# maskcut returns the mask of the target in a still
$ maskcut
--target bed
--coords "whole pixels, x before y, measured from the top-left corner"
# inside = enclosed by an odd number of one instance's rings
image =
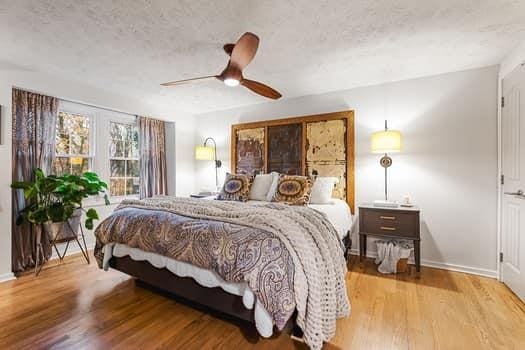
[[[164,269],[176,276],[187,280],[192,279],[199,287],[214,288],[232,296],[240,297],[240,301],[235,298],[230,298],[230,306],[220,299],[220,303],[212,303],[209,307],[236,317],[241,314],[240,318],[254,323],[259,334],[264,337],[270,337],[274,332],[275,322],[264,306],[256,297],[246,282],[227,282],[211,269],[202,268],[187,262],[176,260],[161,254],[147,251],[122,243],[112,242],[104,245],[98,249],[103,255],[101,267],[106,270],[110,267],[116,268],[148,282],[159,288],[163,287],[162,283],[158,283],[149,279],[148,272],[140,272],[148,269],[146,263],[158,269]],[[341,242],[341,249],[346,253],[349,247],[350,232],[353,228],[353,222],[349,207],[346,202],[335,199],[332,204],[310,205],[309,207],[324,214],[334,227]],[[183,296],[197,303],[200,298],[195,298],[194,290],[190,290],[192,294]],[[257,205],[263,203],[249,200],[245,205]],[[212,296],[217,297],[217,292]],[[236,312],[231,312],[234,308]]]
[[[292,206],[271,202],[249,201],[244,203],[236,202],[166,197],[124,201],[111,216],[102,222],[96,230],[95,256],[100,267],[105,269],[114,268],[202,307],[254,324],[259,334],[264,337],[270,337],[274,332],[292,328],[312,349],[320,349],[324,341],[328,341],[335,332],[335,319],[349,315],[350,308],[345,283],[346,264],[344,259],[351,244],[353,193],[353,173],[344,172],[343,198],[335,198],[329,203],[304,206]]]

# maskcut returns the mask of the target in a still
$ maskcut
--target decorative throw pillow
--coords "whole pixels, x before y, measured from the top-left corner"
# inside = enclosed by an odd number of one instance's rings
[[[216,199],[222,200],[239,201],[247,201],[249,197],[250,187],[251,178],[247,175],[238,175],[227,173],[225,181],[221,191]]]
[[[256,175],[250,187],[249,198],[251,200],[268,201],[268,194],[274,179],[274,177],[278,177],[278,173],[274,172],[268,174],[260,174]]]
[[[335,186],[340,180],[336,177],[316,177],[313,184],[310,196],[309,204],[327,204],[331,203],[332,195],[333,190]]]
[[[310,178],[305,176],[288,175],[280,174],[279,180],[276,191],[273,197],[273,201],[281,202],[292,205],[306,205],[309,201],[310,194],[312,186],[312,182]]]

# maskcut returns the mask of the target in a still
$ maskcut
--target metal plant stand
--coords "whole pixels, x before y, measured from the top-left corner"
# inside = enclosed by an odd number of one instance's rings
[[[77,243],[83,256],[88,264],[90,264],[90,260],[83,230],[81,223],[79,227],[80,229],[80,234],[74,231],[68,219],[66,222],[70,230],[70,231],[74,233],[74,237],[68,238],[66,242],[66,247],[61,255],[57,246],[58,243],[63,243],[64,241],[60,240],[59,242],[57,239],[60,235],[56,235],[54,239],[50,243],[54,248],[61,263],[65,257],[71,241],[75,240]],[[40,253],[44,257],[44,252],[41,241],[41,236],[43,229],[41,229],[37,236],[37,243],[36,241],[37,249],[35,265],[35,276],[38,276],[42,269],[43,264],[40,263]],[[79,235],[82,240],[82,244],[79,239]]]

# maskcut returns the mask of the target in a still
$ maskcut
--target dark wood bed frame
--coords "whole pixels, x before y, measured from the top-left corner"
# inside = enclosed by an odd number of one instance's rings
[[[220,287],[210,288],[201,286],[193,278],[177,276],[165,268],[160,269],[155,267],[146,261],[134,261],[128,256],[123,257],[112,257],[109,263],[112,268],[127,274],[148,285],[159,289],[168,293],[179,301],[190,306],[200,309],[205,312],[214,314],[220,317],[225,316],[226,318],[254,325],[255,323],[254,314],[254,310],[247,309],[244,305],[241,296],[237,296],[226,292]],[[302,338],[302,332],[295,322],[295,315],[293,315],[285,329],[286,332],[290,332],[295,338]],[[345,252],[345,257],[348,261],[350,251],[352,244],[350,231],[348,234],[343,241]]]

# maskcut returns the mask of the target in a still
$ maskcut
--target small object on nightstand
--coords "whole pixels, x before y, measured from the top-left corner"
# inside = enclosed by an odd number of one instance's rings
[[[396,208],[399,206],[397,202],[388,201],[384,200],[374,200],[373,204],[375,208],[376,207],[392,208]]]
[[[421,265],[420,260],[420,221],[419,216],[420,212],[418,208],[414,206],[410,208],[405,207],[391,208],[381,208],[377,207],[373,204],[364,204],[359,206],[359,220],[360,258],[361,262],[366,256],[367,242],[367,235],[391,239],[401,239],[413,241],[414,247],[414,255],[416,270],[419,274]]]

